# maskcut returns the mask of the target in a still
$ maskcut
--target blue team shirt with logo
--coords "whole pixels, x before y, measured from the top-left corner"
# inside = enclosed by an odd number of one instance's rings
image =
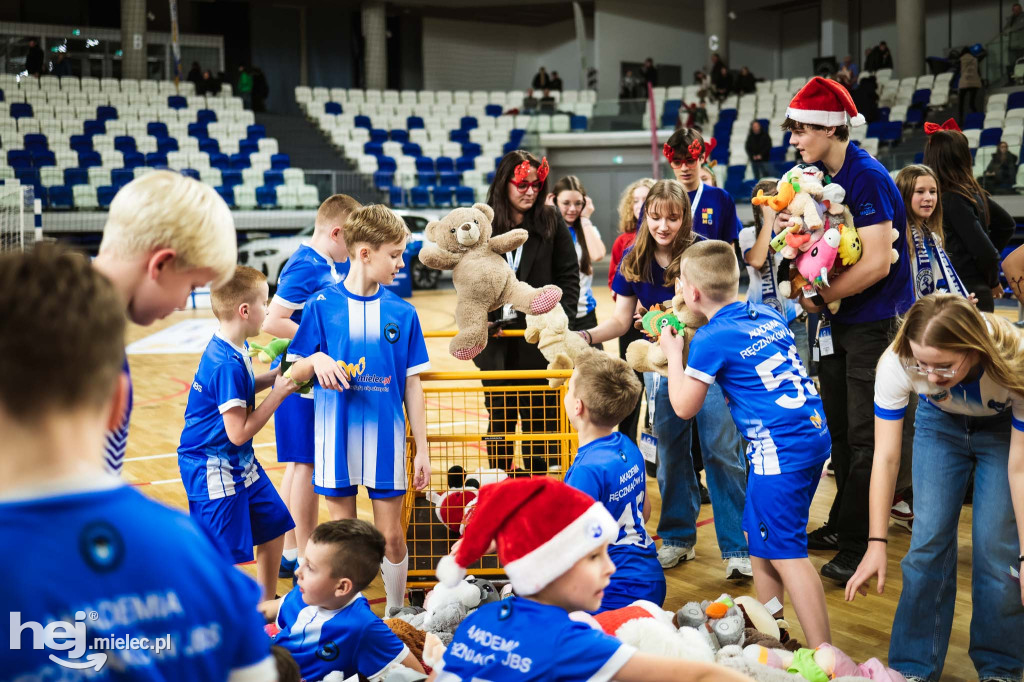
[[[736,241],[742,225],[737,215],[733,199],[726,190],[710,185],[704,184],[700,200],[693,215],[692,230],[704,238],[724,241],[730,243]],[[691,204],[696,196],[697,190],[687,193]]]
[[[460,624],[440,663],[435,669],[437,682],[480,681],[498,682],[611,680],[636,651],[633,647],[587,625],[569,619],[567,612],[560,607],[542,604],[529,599],[514,597],[482,606]]]
[[[256,583],[228,563],[187,516],[164,506],[119,483],[109,488],[105,482],[96,489],[0,503],[0,540],[4,547],[31,547],[39,560],[12,562],[6,570],[3,610],[18,614],[21,629],[18,649],[5,642],[1,680],[160,680],[225,681],[237,669],[259,665],[265,679],[275,671],[261,617],[256,607],[262,593]],[[30,621],[44,627],[60,621],[84,629],[83,651],[73,658],[74,650],[34,649]],[[81,663],[106,657],[99,672],[76,670],[59,666],[47,657],[51,654],[63,661]],[[149,639],[149,647],[128,650],[105,638]],[[161,653],[156,653],[156,638],[165,638]]]
[[[645,528],[643,509],[646,492],[646,477],[645,462],[637,446],[621,433],[615,432],[580,447],[573,463],[566,474],[565,483],[586,493],[603,504],[617,521],[619,528],[618,537],[607,550],[617,569],[610,580],[664,580],[664,572],[657,560],[656,548]]]
[[[905,238],[906,220],[904,201],[887,170],[866,151],[850,142],[841,170],[831,179],[846,190],[846,203],[858,228],[890,221],[900,236],[892,243],[899,256],[898,261],[892,265],[887,276],[858,294],[844,298],[838,312],[830,315],[832,320],[846,324],[888,319],[906,312],[914,302],[909,249]],[[828,173],[820,161],[817,167]]]
[[[707,384],[719,383],[727,400],[734,422],[749,443],[747,452],[754,474],[769,475],[798,471],[821,464],[831,453],[831,441],[821,401],[813,382],[807,376],[786,321],[778,311],[765,305],[736,302],[723,307],[707,324],[696,331],[689,348],[687,374]]]
[[[273,639],[273,643],[287,649],[299,666],[302,677],[307,680],[321,680],[332,671],[341,671],[346,679],[358,673],[372,679],[393,663],[399,663],[410,653],[407,648],[381,619],[372,612],[366,599],[360,593],[342,609],[330,610],[306,604],[297,585],[283,598],[276,621],[280,631]]]
[[[336,284],[343,280],[349,269],[349,262],[338,263],[306,244],[302,244],[291,256],[282,270],[278,280],[278,288],[272,301],[292,311],[290,319],[297,324],[301,323],[302,314],[306,301],[317,291]]]
[[[314,485],[326,488],[341,488],[355,485],[394,490],[407,489],[404,402],[406,377],[428,370],[430,365],[422,330],[414,307],[381,285],[373,296],[363,297],[350,293],[342,283],[320,291],[306,303],[302,321],[288,351],[289,360],[294,360],[322,352],[345,365],[351,387],[341,392],[314,387],[315,416]]]
[[[652,256],[650,266],[651,282],[633,282],[627,280],[622,273],[622,264],[633,249],[631,246],[624,253],[612,282],[612,291],[618,295],[635,297],[642,306],[649,309],[654,305],[669,301],[675,296],[675,287],[674,283],[666,285],[664,281],[665,275],[665,269],[661,267]]]
[[[191,387],[185,412],[185,423],[178,450],[179,467],[189,500],[219,499],[232,495],[242,486],[248,487],[260,477],[261,469],[255,457],[251,440],[235,446],[227,436],[222,414],[231,408],[240,407],[251,413],[255,406],[255,380],[246,344],[244,348],[235,347],[218,332],[209,343],[202,357]]]

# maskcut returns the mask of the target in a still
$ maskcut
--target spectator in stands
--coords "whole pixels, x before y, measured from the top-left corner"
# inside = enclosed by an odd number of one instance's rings
[[[236,89],[243,102],[245,109],[252,109],[253,102],[252,98],[253,80],[251,76],[244,66],[238,66],[239,75]]]
[[[955,269],[968,291],[976,296],[978,309],[987,312],[994,312],[994,298],[1001,295],[998,276],[1001,249],[1006,246],[1015,229],[1015,220],[988,196],[972,175],[972,160],[967,139],[959,130],[937,130],[928,136],[924,154],[924,163],[935,171],[939,181],[943,220],[942,228],[945,240],[945,248]]]
[[[505,256],[519,279],[538,288],[552,283],[563,289],[560,304],[570,320],[576,316],[579,294],[579,265],[572,237],[557,209],[546,205],[548,164],[525,150],[516,150],[505,155],[499,164],[486,201],[494,209],[493,234],[500,235],[518,227],[530,233],[527,243]],[[488,432],[492,434],[514,433],[520,420],[526,433],[558,432],[558,394],[519,393],[505,389],[511,385],[547,385],[547,379],[518,380],[485,380],[485,403],[489,419]],[[495,337],[473,361],[482,370],[544,370],[548,364],[535,345],[527,343],[523,338]],[[524,441],[522,445],[523,462],[528,472],[544,474],[558,453],[558,442]],[[488,465],[510,471],[513,467],[516,443],[504,440],[487,442]],[[491,326],[519,329],[525,328],[525,315],[504,307],[488,315]]]
[[[715,91],[715,95],[720,101],[724,101],[729,95],[733,89],[732,79],[728,69],[724,64],[718,67],[716,71],[712,73],[712,81]]]
[[[646,85],[647,84],[653,87],[657,87],[657,70],[654,65],[652,58],[648,57],[644,62],[641,71],[641,77]]]
[[[964,124],[965,106],[969,100],[970,112],[978,112],[978,93],[982,85],[977,59],[969,49],[965,49],[959,58],[960,68],[960,75],[958,88],[959,114],[960,123]]]
[[[735,83],[735,91],[739,94],[747,94],[756,92],[756,82],[755,78],[747,66],[743,66],[736,78]]]
[[[857,80],[857,76],[855,72],[856,65],[852,63],[852,57],[846,55],[834,78],[852,92]]]
[[[698,88],[697,96],[701,101],[711,98],[713,95],[713,87],[709,78],[704,72],[699,70],[694,72],[694,81]]]
[[[539,102],[539,109],[541,114],[552,114],[556,113],[556,101],[549,89],[544,89],[543,94]]]
[[[551,75],[551,79],[549,87],[550,90],[561,92],[563,91],[563,83],[557,71],[552,71]]]
[[[1015,63],[1024,53],[1024,14],[1020,3],[1014,3],[1011,9],[1011,14],[1006,23],[1003,30],[1007,35],[1008,49],[1008,68],[1011,75],[1013,71]]]
[[[535,97],[533,88],[528,88],[522,103],[522,110],[524,114],[528,114],[535,113],[539,107],[539,100]]]
[[[745,148],[752,166],[754,177],[758,179],[774,174],[774,169],[769,160],[772,146],[772,142],[768,132],[764,129],[759,121],[753,120],[750,126],[745,144]]]
[[[532,80],[532,88],[536,90],[542,90],[550,88],[550,83],[551,79],[546,71],[545,67],[542,66]]]
[[[29,39],[29,46],[26,58],[25,67],[29,75],[37,77],[41,77],[44,59],[44,55],[35,38]]]
[[[269,86],[265,75],[259,67],[254,67],[252,76],[253,78],[253,108],[254,112],[262,112],[266,111],[266,100],[269,95]]]
[[[885,41],[881,41],[877,46],[870,50],[865,60],[865,71],[877,72],[879,69],[888,68],[893,68],[892,56]]]
[[[640,85],[641,81],[634,75],[633,71],[627,69],[623,76],[620,87],[620,100],[631,100],[639,98]]]
[[[194,61],[191,66],[191,68],[186,77],[186,81],[192,82],[195,86],[197,94],[202,94],[200,91],[200,83],[202,79],[202,72],[198,62]]]
[[[872,74],[866,74],[858,80],[858,84],[851,92],[851,96],[857,109],[864,118],[867,123],[873,123],[879,119],[879,96],[877,88],[877,80]]]
[[[197,95],[219,95],[221,88],[221,81],[213,77],[210,71],[207,70],[203,72],[201,80],[196,86]]]
[[[59,52],[53,64],[51,75],[58,77],[72,76],[71,62],[66,58],[66,54],[63,52]]]
[[[1000,142],[997,151],[992,157],[983,177],[983,187],[991,193],[1002,194],[1014,194],[1013,186],[1016,178],[1018,162],[1017,157],[1010,152],[1006,142]]]
[[[726,66],[725,62],[723,61],[718,53],[712,53],[710,60],[710,67],[708,71],[713,76],[717,71],[720,66]]]

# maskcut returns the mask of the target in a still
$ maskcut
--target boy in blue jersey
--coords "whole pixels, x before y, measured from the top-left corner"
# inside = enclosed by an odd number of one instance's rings
[[[279,630],[272,642],[288,650],[299,666],[303,678],[310,681],[323,679],[330,672],[341,671],[346,679],[359,673],[372,681],[378,679],[393,666],[400,664],[422,673],[423,669],[417,659],[380,618],[373,613],[367,600],[360,592],[374,579],[384,556],[385,542],[383,535],[371,524],[355,518],[322,523],[313,531],[304,552],[305,559],[297,571],[297,585],[283,598],[261,604],[260,608],[269,622],[274,622]]]
[[[608,555],[607,546],[619,536],[619,526],[605,507],[583,492],[549,477],[510,479],[481,487],[476,509],[452,555],[443,557],[436,572],[442,583],[453,588],[466,574],[466,568],[495,549],[517,596],[481,606],[461,623],[429,680],[452,682],[478,680],[528,682],[532,681],[609,680],[644,682],[713,680],[723,682],[747,680],[745,676],[714,664],[665,658],[637,652],[636,648],[570,617],[570,612],[598,610],[615,567]]]
[[[651,512],[651,503],[646,494],[646,464],[637,446],[615,428],[636,403],[643,388],[633,372],[625,362],[601,352],[594,352],[577,361],[564,401],[568,419],[579,435],[579,450],[565,477],[567,484],[586,493],[603,504],[617,521],[619,532],[607,551],[616,569],[601,601],[600,611],[625,607],[639,598],[662,606],[666,593],[664,571],[657,559],[657,550],[645,527]]]
[[[712,239],[690,246],[681,261],[679,287],[689,309],[707,317],[710,322],[697,330],[690,344],[687,366],[683,364],[684,338],[673,330],[659,339],[669,361],[669,393],[673,408],[682,419],[690,418],[701,408],[710,385],[718,382],[726,397],[734,422],[749,443],[747,453],[750,464],[743,522],[751,554],[756,592],[763,604],[775,599],[784,604],[784,590],[788,592],[811,648],[831,639],[822,584],[807,555],[807,526],[809,508],[825,461],[831,453],[831,439],[823,415],[824,411],[813,382],[807,376],[784,316],[772,307],[738,301],[739,268],[732,246]]]
[[[190,514],[234,563],[250,562],[256,545],[257,578],[267,599],[275,596],[284,533],[295,527],[287,509],[254,454],[252,440],[283,400],[297,388],[276,369],[254,377],[246,339],[258,334],[265,317],[269,288],[262,272],[240,265],[230,281],[210,292],[213,311],[221,325],[203,353],[189,393],[178,452],[179,471],[188,497]],[[270,387],[274,389],[258,408],[254,405],[256,394]]]
[[[121,419],[127,395],[127,380],[122,374],[125,322],[124,302],[115,288],[81,256],[43,243],[30,252],[0,254],[0,316],[5,326],[0,338],[0,542],[7,548],[29,547],[46,560],[10,562],[4,579],[3,608],[12,625],[5,639],[1,678],[23,680],[92,679],[147,680],[277,680],[276,670],[256,607],[260,591],[253,581],[230,565],[186,516],[147,498],[106,470],[103,456],[106,431]],[[134,638],[137,645],[128,651],[111,640]]]
[[[295,363],[288,372],[300,384],[316,376],[319,385],[314,388],[315,417],[314,490],[325,496],[331,519],[355,518],[357,486],[366,486],[373,508],[374,522],[387,540],[381,569],[387,597],[387,613],[404,605],[408,555],[401,519],[402,502],[410,481],[417,490],[424,489],[430,480],[430,463],[426,440],[425,405],[419,374],[430,367],[426,346],[415,308],[382,285],[392,283],[403,265],[403,255],[408,231],[403,220],[383,205],[369,205],[354,212],[344,226],[344,236],[350,255],[350,273],[341,283],[320,291],[306,303],[301,323],[288,351],[288,358]],[[406,413],[416,449],[411,478],[406,469]]]
[[[357,201],[343,193],[326,198],[319,208],[315,220],[313,237],[294,252],[279,274],[277,291],[268,309],[263,331],[280,338],[293,338],[300,322],[306,301],[317,291],[340,282],[348,271],[348,252],[344,241],[343,226],[350,214],[361,206]],[[313,489],[314,416],[313,393],[290,395],[275,412],[274,420],[278,462],[287,463],[280,487],[282,497],[296,524],[295,530],[286,534],[279,578],[291,578],[303,553],[309,535],[317,524],[319,499]],[[279,364],[280,358],[271,367]]]
[[[235,228],[230,210],[221,197],[208,185],[171,171],[156,171],[131,182],[119,190],[111,204],[98,254],[92,265],[111,281],[122,299],[128,318],[137,325],[149,325],[186,306],[188,297],[195,288],[222,283],[232,276],[237,258]],[[122,418],[107,434],[105,453],[107,470],[120,476],[124,461],[132,403],[132,395],[129,365],[125,357],[122,370],[128,381],[128,397]]]

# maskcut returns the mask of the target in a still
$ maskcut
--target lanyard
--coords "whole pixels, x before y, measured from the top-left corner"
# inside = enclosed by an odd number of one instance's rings
[[[700,202],[705,186],[703,182],[701,182],[691,203],[691,219],[695,219],[696,214],[698,206]]]
[[[506,252],[505,257],[512,270],[517,273],[520,265],[523,249],[523,245],[520,245],[516,250],[514,254]]]

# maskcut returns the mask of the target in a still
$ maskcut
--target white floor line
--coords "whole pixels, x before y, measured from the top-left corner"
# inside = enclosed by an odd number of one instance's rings
[[[173,452],[171,453],[167,453],[151,455],[131,457],[125,458],[124,462],[161,459],[166,458],[177,457],[177,452]],[[261,444],[255,444],[253,449],[260,448],[276,447],[275,443],[265,443]]]

